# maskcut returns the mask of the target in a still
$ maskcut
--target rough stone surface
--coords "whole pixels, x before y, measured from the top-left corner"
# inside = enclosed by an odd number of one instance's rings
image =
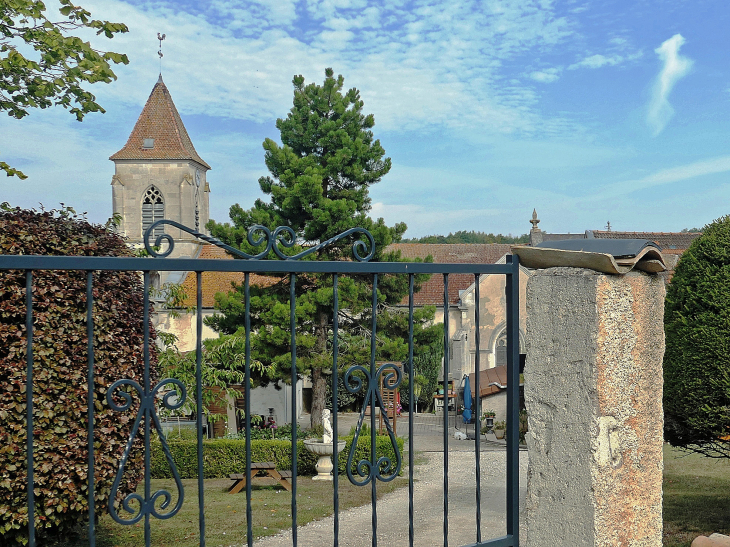
[[[527,437],[530,465],[528,472],[527,517],[527,547],[563,545],[600,547],[617,546],[662,546],[662,382],[664,282],[658,277],[635,272],[622,276],[610,276],[575,268],[553,268],[536,272],[527,283],[527,363],[525,373],[525,394],[530,430]]]
[[[718,534],[713,534],[709,537],[703,536],[699,536],[692,542],[691,547],[725,547],[730,546],[730,538],[727,536],[721,536]]]
[[[713,540],[718,547],[730,547],[730,536],[725,535],[717,533],[714,533],[709,536],[709,539]]]

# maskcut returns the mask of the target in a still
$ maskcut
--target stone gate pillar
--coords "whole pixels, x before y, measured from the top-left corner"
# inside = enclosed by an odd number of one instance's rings
[[[528,444],[529,461],[526,512],[526,547],[616,547],[621,546],[662,547],[662,486],[663,456],[662,361],[664,350],[663,316],[665,289],[662,278],[637,272],[614,276],[583,269],[561,267],[538,270],[527,283],[527,361],[525,371],[525,399],[529,420]]]

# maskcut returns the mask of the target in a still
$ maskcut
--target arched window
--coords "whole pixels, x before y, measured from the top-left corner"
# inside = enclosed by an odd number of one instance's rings
[[[506,329],[497,339],[494,350],[495,354],[495,366],[507,366],[507,342]]]
[[[161,192],[155,186],[151,186],[146,192],[142,201],[142,230],[143,234],[154,222],[164,219],[164,201]],[[164,231],[163,226],[157,226],[153,232],[153,236],[161,235]]]
[[[494,340],[494,346],[493,346],[495,366],[507,366],[507,329],[500,326],[500,333]],[[519,337],[519,353],[524,353],[525,349],[523,333],[520,330]]]

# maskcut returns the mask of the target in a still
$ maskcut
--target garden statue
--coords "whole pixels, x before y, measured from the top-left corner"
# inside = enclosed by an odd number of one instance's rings
[[[329,409],[324,409],[322,415],[322,423],[324,431],[322,439],[306,439],[304,442],[306,449],[319,456],[316,468],[318,475],[313,477],[313,480],[325,480],[329,481],[333,480],[332,474],[334,467],[331,457],[334,452],[334,440],[333,429],[330,420],[331,413]],[[341,454],[345,447],[345,441],[337,440],[337,454]]]
[[[324,431],[323,436],[323,443],[327,444],[331,444],[333,441],[333,432],[332,427],[330,421],[330,410],[324,408],[322,415],[322,422]]]

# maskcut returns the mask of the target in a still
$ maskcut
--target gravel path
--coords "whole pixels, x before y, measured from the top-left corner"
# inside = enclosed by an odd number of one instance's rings
[[[429,461],[416,466],[414,490],[414,516],[415,546],[443,546],[443,452],[428,452],[423,455]],[[472,451],[449,451],[449,498],[448,543],[453,546],[476,543],[475,478],[475,457]],[[482,540],[504,535],[506,530],[505,507],[505,451],[484,451],[481,455],[482,483]],[[387,547],[409,546],[408,499],[408,487],[386,495],[377,502],[377,526],[378,544]],[[372,543],[372,509],[367,505],[340,513],[339,546],[344,547],[361,547]],[[298,529],[298,544],[304,546],[333,546],[333,516],[308,524]],[[291,530],[257,541],[256,545],[262,547],[283,547],[292,545]],[[527,462],[526,452],[520,452],[520,483],[521,513],[524,504]]]

